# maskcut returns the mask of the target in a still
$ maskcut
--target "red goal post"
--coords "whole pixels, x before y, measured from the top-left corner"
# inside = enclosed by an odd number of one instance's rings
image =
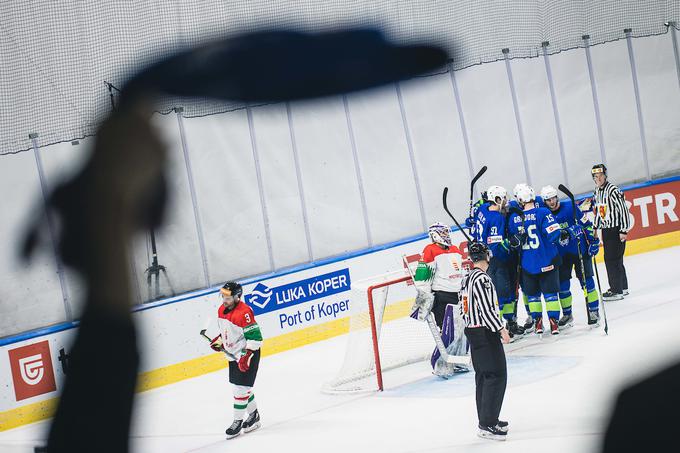
[[[410,318],[411,310],[416,294],[415,286],[407,284],[412,280],[406,269],[397,270],[351,283],[349,326],[344,360],[335,378],[323,386],[322,390],[326,393],[352,393],[374,391],[381,391],[385,388],[384,373],[410,364],[427,360],[433,351],[434,343],[426,323]]]

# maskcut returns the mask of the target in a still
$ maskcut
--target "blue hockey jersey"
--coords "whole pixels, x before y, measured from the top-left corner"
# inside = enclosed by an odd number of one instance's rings
[[[524,270],[532,274],[547,272],[555,268],[555,264],[560,262],[557,245],[560,235],[560,227],[548,209],[541,207],[535,207],[524,212],[524,224],[522,224],[522,217],[514,213],[509,218],[508,231],[512,234],[516,234],[523,228],[527,235],[527,238],[521,249],[521,265]]]
[[[489,205],[485,204],[480,207],[485,209],[478,209],[475,220],[474,235],[474,240],[487,244],[491,252],[491,256],[495,257],[504,262],[510,260],[510,251],[506,236],[506,219],[505,215],[498,211],[488,209]]]
[[[582,254],[587,254],[588,243],[598,240],[594,236],[592,225],[586,213],[581,212],[578,208],[576,212],[578,226],[580,225],[584,233],[578,237],[578,240],[571,238],[565,243],[558,241],[558,249],[561,257],[568,253],[574,255],[578,254],[577,243],[579,244]],[[565,229],[574,225],[574,207],[570,199],[564,201],[560,201],[560,205],[556,211],[552,211],[555,221],[559,224],[561,229]]]

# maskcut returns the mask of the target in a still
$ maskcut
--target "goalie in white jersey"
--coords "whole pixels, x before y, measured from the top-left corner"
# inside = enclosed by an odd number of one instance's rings
[[[459,249],[452,244],[449,226],[436,222],[429,227],[428,232],[432,243],[427,245],[424,249],[414,277],[414,281],[419,292],[418,300],[429,293],[433,295],[432,311],[437,325],[442,333],[442,338],[447,348],[448,353],[455,356],[462,356],[467,354],[467,342],[463,331],[464,326],[458,310],[449,309],[451,320],[445,323],[445,315],[448,305],[457,306],[459,301],[458,296],[463,278],[466,274],[463,264],[463,257]],[[450,367],[442,366],[441,360],[433,359],[434,373],[446,378],[450,373]],[[457,366],[455,372],[467,371],[466,367]],[[422,319],[428,314],[420,312],[419,318]],[[415,304],[421,306],[428,304],[420,304]]]

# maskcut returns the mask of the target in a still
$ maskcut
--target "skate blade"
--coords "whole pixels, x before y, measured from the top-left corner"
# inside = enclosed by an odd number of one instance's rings
[[[228,439],[232,439],[239,436],[241,433],[241,431],[238,432],[238,433],[231,435],[227,434],[226,437]],[[243,432],[243,429],[242,430]]]
[[[259,421],[254,424],[253,425],[246,428],[243,428],[243,431],[247,433],[251,432],[261,427],[261,422]]]
[[[507,439],[507,435],[501,435],[489,433],[485,431],[481,430],[478,433],[478,437],[484,439],[500,441],[504,441]]]

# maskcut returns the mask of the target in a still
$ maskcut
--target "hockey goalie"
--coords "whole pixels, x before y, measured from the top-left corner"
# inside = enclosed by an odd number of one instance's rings
[[[453,308],[459,304],[458,295],[465,272],[462,255],[458,249],[452,245],[449,226],[436,222],[427,229],[431,242],[424,249],[413,279],[418,293],[414,304],[412,317],[428,323],[436,344],[431,360],[434,375],[447,379],[456,373],[469,371],[468,347],[464,332],[464,325],[458,311]]]

